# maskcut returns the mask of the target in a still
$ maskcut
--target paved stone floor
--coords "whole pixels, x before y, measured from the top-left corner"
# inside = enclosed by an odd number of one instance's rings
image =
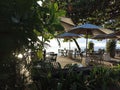
[[[57,62],[59,62],[60,63],[62,68],[67,64],[83,64],[81,65],[86,66],[86,62],[84,56],[82,60],[78,59],[80,58],[75,59],[63,56],[58,56],[57,58]],[[108,61],[104,61],[103,63],[108,66],[112,66],[116,65],[120,63],[120,57],[115,57],[117,58],[110,58],[112,59]]]

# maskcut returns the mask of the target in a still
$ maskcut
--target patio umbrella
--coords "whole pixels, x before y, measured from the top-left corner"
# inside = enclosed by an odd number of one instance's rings
[[[118,32],[111,33],[110,35],[115,35],[118,39],[119,41],[120,39],[120,31],[116,31]]]
[[[116,36],[120,36],[120,31],[116,31],[118,32],[112,33],[115,34]]]
[[[93,36],[92,39],[99,39],[97,40],[102,39],[106,39],[106,43],[107,43],[107,39],[117,39],[118,37],[116,35],[112,34],[98,34],[100,35]]]
[[[69,39],[74,38],[78,38],[82,35],[78,34],[77,34],[66,32],[63,33],[57,36],[57,38],[64,38]],[[70,40],[69,42],[69,51],[71,49]]]
[[[112,33],[112,31],[108,29],[105,29],[101,27],[91,24],[82,24],[84,25],[80,25],[73,28],[69,31],[71,33],[82,34],[86,35],[86,58],[87,56],[87,49],[88,39],[88,35],[94,35],[103,34],[107,34]]]
[[[119,38],[115,35],[111,34],[98,34],[100,35],[93,36],[92,39],[114,39]]]

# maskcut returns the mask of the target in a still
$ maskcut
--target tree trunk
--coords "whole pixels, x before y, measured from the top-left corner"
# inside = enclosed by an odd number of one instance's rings
[[[75,40],[77,39],[73,39],[79,51],[81,52],[81,49],[77,41]]]
[[[75,40],[77,39],[73,39],[79,51],[79,55],[80,55],[82,61],[83,56],[83,52],[81,52],[81,49],[77,41]]]

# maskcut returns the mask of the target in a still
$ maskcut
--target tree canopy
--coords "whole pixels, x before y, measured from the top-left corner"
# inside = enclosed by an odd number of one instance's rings
[[[39,0],[14,0],[8,1],[10,0],[3,0],[5,1],[0,1],[0,41],[1,43],[0,48],[1,56],[4,56],[2,55],[7,54],[15,51],[16,50],[20,51],[19,50],[24,47],[31,48],[35,47],[35,43],[39,41],[38,36],[43,36],[44,39],[47,40],[53,36],[56,30],[63,30],[62,26],[61,26],[59,21],[60,21],[58,17],[65,14],[63,13],[65,12],[58,10],[58,6],[57,3],[53,3],[53,2],[47,0],[43,2],[42,6],[41,6],[36,2]],[[40,43],[39,46],[41,45]],[[40,1],[42,2],[42,0]]]
[[[21,90],[21,85],[24,85],[24,76],[20,74],[21,66],[23,67],[25,65],[27,69],[27,67],[25,62],[27,62],[26,59],[19,61],[17,56],[20,52],[21,53],[23,54],[29,50],[33,51],[42,50],[43,46],[43,43],[53,37],[56,32],[56,31],[63,30],[64,30],[60,23],[60,21],[59,16],[63,15],[66,13],[62,10],[58,9],[58,4],[49,0],[41,0],[42,4],[42,6],[41,6],[36,2],[39,0],[1,0],[0,3],[0,90],[15,90],[18,88]],[[43,40],[44,41],[39,40],[38,37],[38,36],[42,36]],[[24,61],[24,65],[23,63]],[[22,62],[22,66],[21,64]]]
[[[103,25],[108,28],[115,29],[120,29],[120,25],[119,27],[120,23],[120,0],[65,0],[64,3],[66,7],[66,8],[64,7],[67,12],[66,16],[72,18],[72,19],[76,25],[82,23],[82,24],[85,23],[90,23],[98,25]],[[58,1],[60,0],[56,0]]]

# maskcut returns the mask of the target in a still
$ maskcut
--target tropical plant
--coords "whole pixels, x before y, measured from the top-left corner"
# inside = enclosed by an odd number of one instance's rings
[[[92,52],[94,51],[94,43],[91,41],[89,41],[88,46],[89,51]]]
[[[103,25],[108,28],[115,29],[117,30],[119,27],[119,25],[120,21],[119,23],[120,17],[119,18],[120,12],[119,13],[120,6],[120,1],[116,0],[112,1],[114,0],[101,0],[103,1],[99,0],[65,0],[66,2],[66,7],[67,13],[66,15],[71,18],[73,19],[71,20],[73,20],[75,24],[82,24],[87,22],[88,23],[96,24],[97,25],[101,25],[101,26]]]
[[[120,80],[119,76],[120,74],[120,66],[117,66],[113,68],[105,67],[104,66],[94,67],[90,69],[85,68],[81,69],[79,68],[75,65],[68,65],[66,69],[60,70],[56,72],[58,73],[53,72],[51,73],[49,78],[48,79],[48,74],[44,72],[44,73],[39,74],[39,78],[35,80],[38,80],[36,83],[38,85],[44,87],[45,90],[49,89],[50,90],[112,90],[116,89],[114,90],[119,90],[120,86],[119,84]],[[39,80],[39,79],[43,80],[42,82],[42,84]],[[37,73],[41,70],[39,69],[38,69]],[[45,75],[41,76],[43,74],[45,74]],[[48,85],[47,86],[47,87],[44,86]]]
[[[33,82],[34,85],[35,83],[35,87],[39,90],[43,90],[52,89],[53,88],[55,90],[56,86],[57,87],[56,83],[57,85],[56,81],[57,83],[57,79],[54,79],[56,78],[52,76],[56,76],[54,74],[58,71],[56,70],[61,70],[61,67],[59,63],[57,62],[53,62],[39,61],[35,61],[33,62],[32,63],[31,71],[31,75]]]
[[[111,57],[115,57],[115,53],[116,45],[116,41],[114,40],[109,40],[106,45],[106,52],[107,50],[108,54],[109,52]]]
[[[8,1],[10,0],[3,0],[5,1],[0,1],[0,44],[1,42],[0,49],[0,87],[1,85],[0,89],[3,90],[7,89],[8,90],[14,90],[18,89],[23,90],[21,89],[20,88],[22,84],[23,84],[22,79],[24,79],[24,76],[20,74],[20,68],[21,64],[26,68],[29,63],[25,64],[18,62],[18,58],[17,57],[20,53],[23,55],[27,55],[26,53],[30,52],[29,51],[37,53],[37,54],[40,60],[42,54],[40,54],[44,46],[44,43],[54,36],[54,33],[55,35],[56,31],[63,30],[63,28],[60,24],[58,16],[64,15],[65,12],[58,8],[58,4],[56,2],[52,2],[48,0],[41,0],[42,4],[42,6],[41,6],[36,2],[39,0],[14,0]],[[43,39],[41,40],[38,39],[38,36],[42,36]],[[24,58],[23,60],[24,60],[28,61]]]
[[[59,7],[63,8],[63,9],[67,11],[66,16],[71,18],[76,25],[80,24],[89,23],[95,24],[98,25],[106,27],[104,28],[109,28],[113,30],[119,30],[120,26],[119,28],[120,12],[119,13],[120,5],[120,1],[116,0],[112,1],[114,0],[101,0],[103,1],[99,0],[65,0],[59,1],[61,0],[54,0],[57,1],[59,3]]]

